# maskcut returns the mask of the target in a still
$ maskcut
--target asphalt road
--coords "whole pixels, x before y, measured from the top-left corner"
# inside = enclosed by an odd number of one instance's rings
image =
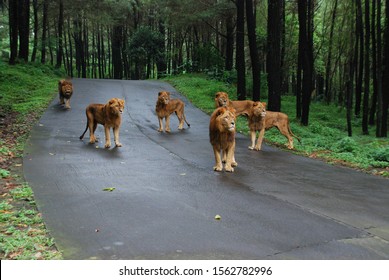
[[[262,152],[248,151],[249,137],[237,135],[236,159],[239,164],[234,173],[213,172],[214,158],[208,135],[209,116],[193,106],[168,84],[155,81],[127,81],[74,79],[75,91],[71,101],[71,111],[60,107],[56,98],[34,129],[26,146],[24,158],[24,175],[34,191],[38,207],[58,247],[66,259],[389,259],[389,180],[340,167],[331,166],[319,161],[299,156],[264,145]],[[85,108],[89,103],[105,103],[112,97],[124,98],[126,102],[120,137],[123,148],[104,149],[104,128],[99,125],[96,133],[100,140],[97,144],[89,144],[86,136],[82,142],[78,139],[86,125]],[[186,102],[186,116],[191,128],[179,132],[177,119],[174,115],[171,122],[172,134],[158,133],[158,121],[154,110],[157,96],[160,90],[172,91],[174,97],[181,97]],[[105,188],[115,188],[112,192],[104,191]],[[216,220],[215,215],[220,215],[222,220]]]

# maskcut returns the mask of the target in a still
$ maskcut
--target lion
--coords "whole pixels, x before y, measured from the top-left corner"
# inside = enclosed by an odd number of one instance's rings
[[[253,101],[249,100],[245,100],[231,101],[229,98],[227,93],[223,92],[217,92],[215,95],[215,104],[216,108],[221,107],[232,107],[234,108],[236,112],[236,116],[243,115],[249,116],[248,115],[250,110],[251,110],[253,103]]]
[[[70,99],[73,93],[73,87],[72,82],[68,79],[61,79],[63,80],[59,80],[58,84],[59,96],[59,104],[63,105],[64,103],[66,109],[70,109]]]
[[[251,150],[261,150],[261,146],[262,144],[265,131],[265,127],[266,107],[266,103],[262,102],[253,102],[253,105],[249,112],[248,117],[248,124],[250,132],[251,141],[251,145],[248,148]],[[256,136],[256,132],[259,131],[259,134],[258,139],[256,144],[255,145]]]
[[[235,136],[236,130],[235,123],[236,117],[234,109],[226,107],[220,107],[215,110],[212,114],[210,120],[209,130],[210,142],[213,148],[216,164],[213,168],[214,171],[219,171],[219,172],[223,170],[223,164],[221,153],[223,153],[223,158],[225,158],[225,165],[224,167],[227,172],[235,172],[233,167],[237,166],[234,155],[235,149]]]
[[[268,111],[266,112],[265,123],[265,130],[267,130],[273,127],[275,127],[288,139],[288,143],[287,145],[288,149],[294,149],[293,138],[294,136],[301,144],[301,142],[300,138],[293,134],[290,127],[289,118],[287,114],[280,112]]]
[[[158,98],[156,104],[156,113],[158,117],[159,123],[159,127],[158,131],[161,132],[163,131],[163,118],[165,118],[165,132],[170,133],[170,116],[174,111],[179,121],[179,125],[177,129],[182,130],[184,125],[184,121],[190,128],[190,124],[187,121],[184,112],[185,105],[184,102],[178,99],[170,99],[170,92],[162,91],[158,93]]]
[[[98,123],[104,125],[105,133],[105,148],[110,148],[111,144],[110,135],[110,128],[113,128],[114,138],[115,143],[116,147],[121,147],[122,145],[119,141],[119,132],[121,124],[121,115],[124,109],[125,101],[121,99],[117,98],[112,98],[105,104],[91,104],[87,106],[86,110],[87,122],[85,130],[80,137],[81,141],[89,127],[90,135],[90,143],[92,144],[98,141],[94,134]]]

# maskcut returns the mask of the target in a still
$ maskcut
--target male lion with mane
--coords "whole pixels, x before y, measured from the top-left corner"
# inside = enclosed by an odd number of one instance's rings
[[[72,82],[68,79],[61,79],[63,80],[59,80],[58,84],[59,98],[59,104],[63,105],[64,103],[66,109],[70,109],[70,99],[73,93],[73,87]]]
[[[97,127],[97,124],[103,124],[105,131],[105,148],[110,148],[111,144],[110,135],[110,128],[113,128],[114,138],[115,143],[116,147],[121,147],[122,145],[119,141],[119,132],[121,124],[121,115],[123,111],[125,102],[124,100],[116,98],[112,98],[105,104],[91,104],[87,106],[86,111],[87,120],[86,129],[80,137],[81,141],[89,127],[90,135],[90,143],[94,143],[98,141],[96,138],[94,133]]]
[[[231,101],[229,98],[227,93],[223,92],[217,92],[215,95],[215,104],[216,108],[221,107],[234,107],[236,116],[243,115],[244,115],[248,116],[249,112],[251,109],[253,102],[254,101],[249,100],[245,100]]]
[[[211,116],[210,121],[209,130],[210,142],[213,148],[216,164],[213,168],[214,171],[219,171],[219,172],[223,170],[222,158],[221,153],[223,153],[223,158],[225,158],[225,165],[224,167],[227,172],[234,172],[234,166],[237,166],[234,155],[235,149],[235,131],[236,133],[235,122],[236,117],[235,114],[234,109],[226,107],[220,107],[215,110]]]
[[[189,127],[191,126],[187,121],[184,112],[185,105],[184,102],[178,99],[170,99],[170,92],[162,91],[158,93],[158,98],[156,104],[156,113],[158,117],[159,123],[159,127],[158,131],[161,132],[163,131],[163,118],[165,118],[165,130],[168,134],[170,131],[170,114],[175,113],[179,121],[178,129],[182,131],[184,124],[184,120]]]

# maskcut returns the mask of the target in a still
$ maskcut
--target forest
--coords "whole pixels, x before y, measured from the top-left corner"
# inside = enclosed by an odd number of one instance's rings
[[[0,46],[3,59],[11,65],[26,63],[49,64],[58,68],[63,68],[70,77],[105,79],[148,79],[163,78],[185,73],[204,73],[211,78],[235,85],[237,99],[268,100],[268,110],[282,111],[281,97],[285,95],[296,96],[296,117],[302,125],[308,126],[311,102],[335,105],[347,109],[345,119],[350,137],[353,133],[351,121],[360,117],[363,134],[372,134],[378,137],[388,137],[389,75],[389,30],[388,26],[389,0],[276,0],[272,1],[258,0],[43,0],[0,0]]]

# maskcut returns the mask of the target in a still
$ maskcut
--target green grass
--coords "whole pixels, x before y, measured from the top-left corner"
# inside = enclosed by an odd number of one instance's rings
[[[301,126],[298,120],[296,120],[295,97],[291,96],[282,96],[282,111],[290,117],[292,132],[301,138],[302,144],[295,140],[295,149],[293,152],[307,156],[323,159],[330,163],[345,165],[383,176],[389,177],[389,138],[378,138],[374,137],[375,127],[370,127],[372,136],[366,135],[362,135],[361,123],[361,119],[353,119],[353,137],[347,137],[346,114],[346,110],[333,105],[327,105],[317,102],[312,102],[310,110],[309,126]],[[214,110],[214,96],[217,91],[223,91],[227,92],[232,100],[236,100],[236,88],[232,86],[216,80],[207,78],[205,75],[181,75],[167,78],[166,81],[170,83],[189,99],[193,104],[209,114]],[[274,128],[266,132],[265,136],[265,140],[269,143],[285,149],[286,138]],[[242,133],[247,135],[248,132],[247,121],[244,117],[238,117],[237,124],[237,130]]]
[[[0,106],[6,109],[6,110],[19,113],[22,117],[28,114],[41,114],[46,109],[48,104],[56,94],[58,78],[64,74],[61,71],[49,66],[26,64],[19,64],[11,67],[5,62],[0,60]]]
[[[57,94],[57,83],[59,78],[64,76],[64,73],[49,66],[22,64],[11,66],[0,60],[0,113],[4,115],[6,123],[0,143],[0,157],[5,159],[0,170],[0,179],[5,193],[1,196],[0,207],[0,259],[62,259],[61,253],[55,247],[53,239],[50,237],[35,203],[32,189],[26,183],[20,182],[21,178],[14,167],[21,166],[20,162],[22,157],[25,143],[32,127],[53,99]]]

